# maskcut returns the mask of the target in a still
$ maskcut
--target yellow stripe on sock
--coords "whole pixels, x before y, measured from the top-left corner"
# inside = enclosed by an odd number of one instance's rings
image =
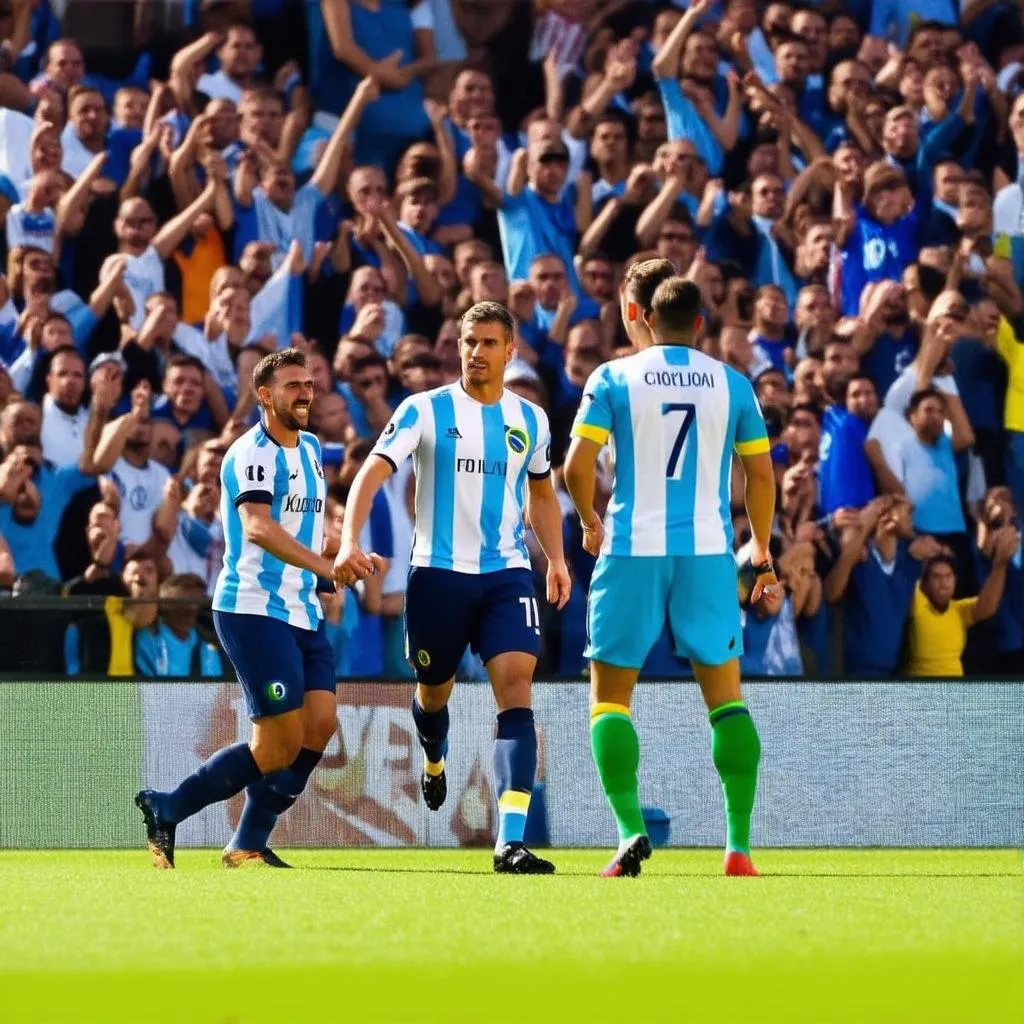
[[[600,702],[592,705],[590,715],[591,721],[604,714],[616,714],[625,716],[631,719],[631,713],[630,708],[626,705],[608,702]]]
[[[506,790],[500,797],[498,801],[499,811],[527,814],[531,797],[530,793],[512,790]]]
[[[427,775],[432,777],[436,777],[442,774],[445,768],[445,762],[443,758],[438,762],[430,762],[425,756],[424,761],[424,770]]]

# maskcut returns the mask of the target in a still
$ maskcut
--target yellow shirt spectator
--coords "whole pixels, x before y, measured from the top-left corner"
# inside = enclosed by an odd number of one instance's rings
[[[967,630],[972,624],[977,597],[950,601],[943,611],[938,610],[924,594],[919,583],[915,589],[911,612],[909,632],[909,661],[906,672],[913,677],[960,677],[964,675],[961,658],[967,639]]]
[[[1005,401],[1004,414],[1004,427],[1009,430],[1024,432],[1024,345],[1017,339],[1013,326],[1004,318],[1000,318],[996,341],[998,352],[1008,366],[1008,384]]]

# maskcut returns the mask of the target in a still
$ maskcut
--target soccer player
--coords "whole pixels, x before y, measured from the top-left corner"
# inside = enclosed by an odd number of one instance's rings
[[[337,719],[334,661],[317,592],[319,579],[332,580],[334,564],[322,555],[326,490],[319,441],[304,429],[313,395],[313,381],[303,353],[291,348],[264,356],[253,370],[253,384],[262,409],[262,421],[232,444],[222,464],[222,518],[227,546],[213,601],[215,629],[242,686],[253,723],[252,739],[220,750],[170,793],[143,789],[135,798],[145,820],[149,848],[156,868],[173,868],[175,827],[205,807],[246,789],[246,804],[236,833],[221,858],[226,867],[236,867],[247,862],[288,867],[266,844],[278,815],[295,803],[335,729]],[[371,554],[369,572],[379,563]]]
[[[700,327],[701,291],[694,283],[674,276],[661,280],[646,307],[641,296],[664,270],[648,262],[630,268],[622,295],[623,317],[639,352],[596,369],[585,389],[565,469],[566,484],[582,520],[585,549],[599,555],[588,600],[588,656],[591,660],[591,742],[598,773],[618,825],[620,845],[604,876],[638,875],[651,850],[638,798],[639,743],[630,715],[631,696],[641,668],[667,617],[679,656],[690,658],[711,719],[713,760],[723,783],[727,824],[725,874],[757,874],[750,858],[749,837],[760,752],[759,736],[741,695],[739,665],[742,639],[732,538],[729,485],[732,452],[738,453],[746,473],[746,505],[753,537],[754,602],[776,583],[768,550],[776,492],[766,428],[751,386],[743,375],[694,348]],[[594,510],[595,462],[609,437],[615,448],[615,482],[604,525]]]
[[[426,762],[420,784],[427,807],[438,810],[448,794],[445,772],[449,724],[448,703],[458,665],[468,644],[486,665],[498,709],[493,765],[500,820],[493,868],[499,873],[550,874],[555,865],[534,855],[522,843],[536,769],[537,741],[531,702],[532,677],[540,647],[540,619],[524,537],[524,509],[548,560],[546,583],[548,601],[562,609],[572,589],[562,547],[562,516],[550,477],[550,431],[544,410],[504,389],[504,372],[513,355],[514,321],[504,306],[480,301],[462,318],[460,343],[462,374],[460,382],[412,396],[399,406],[352,485],[336,565],[338,581],[346,585],[373,569],[357,544],[376,492],[407,457],[415,458],[415,541],[406,599],[407,653],[419,679],[411,709]]]

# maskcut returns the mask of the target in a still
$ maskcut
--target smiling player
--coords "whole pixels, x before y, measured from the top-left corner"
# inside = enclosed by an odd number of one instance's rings
[[[243,689],[253,725],[252,740],[221,749],[170,793],[142,790],[135,799],[145,819],[149,846],[156,868],[173,868],[175,827],[203,808],[246,789],[246,804],[236,833],[221,859],[228,868],[251,862],[274,867],[288,867],[266,846],[277,817],[292,805],[305,786],[335,728],[337,719],[333,652],[327,639],[318,592],[318,577],[329,581],[334,575],[332,562],[322,555],[326,491],[319,441],[306,430],[314,386],[303,352],[290,348],[263,357],[253,371],[253,384],[262,409],[262,421],[233,443],[222,464],[222,515],[226,548],[213,602],[215,628]],[[367,556],[370,572],[378,565],[377,555]]]

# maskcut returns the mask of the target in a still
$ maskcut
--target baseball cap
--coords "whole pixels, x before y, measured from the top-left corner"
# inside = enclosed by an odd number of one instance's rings
[[[127,365],[122,355],[118,352],[106,352],[98,355],[93,359],[89,366],[89,371],[90,375],[102,366],[109,364],[116,365],[123,373],[127,373]]]

